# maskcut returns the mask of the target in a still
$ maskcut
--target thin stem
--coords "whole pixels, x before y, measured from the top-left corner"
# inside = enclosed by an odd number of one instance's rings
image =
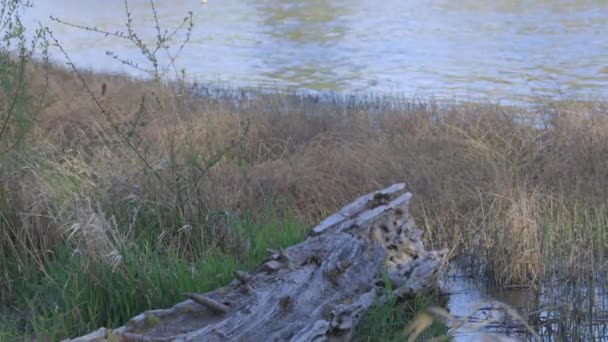
[[[148,161],[131,142],[129,138],[125,136],[117,123],[115,123],[110,114],[103,106],[95,94],[90,88],[88,84],[65,50],[50,30],[47,30],[55,45],[62,53],[66,59],[69,66],[75,73],[88,94],[93,100],[95,104],[105,117],[115,131],[124,142],[136,155],[162,184],[171,192],[175,195],[177,195],[176,190],[171,187],[160,175]]]

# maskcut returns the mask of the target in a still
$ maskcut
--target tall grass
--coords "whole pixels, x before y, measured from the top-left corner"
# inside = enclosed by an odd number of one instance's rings
[[[182,292],[208,290],[226,282],[235,268],[250,267],[262,258],[265,248],[290,245],[303,236],[303,227],[325,216],[356,196],[404,180],[415,197],[413,212],[430,245],[455,247],[462,258],[474,263],[498,284],[536,285],[547,274],[574,277],[605,271],[608,179],[608,117],[605,103],[569,102],[540,103],[535,108],[514,108],[490,104],[444,104],[374,96],[358,98],[335,95],[296,95],[236,89],[191,88],[184,80],[170,81],[162,77],[152,54],[152,78],[143,80],[31,63],[29,51],[16,59],[0,48],[0,66],[7,70],[0,78],[0,160],[0,338],[36,337],[54,339],[76,335],[101,325],[112,326],[147,308],[167,306],[182,299]],[[123,38],[137,42],[136,33],[130,32]]]
[[[289,230],[260,225],[246,236],[229,221],[271,208],[289,221],[312,223],[357,195],[395,181],[405,180],[415,195],[414,213],[431,244],[454,246],[500,284],[531,284],[556,271],[566,277],[603,271],[606,244],[605,163],[601,129],[580,130],[605,124],[601,104],[562,103],[545,105],[529,125],[520,110],[489,105],[390,104],[383,100],[355,105],[339,101],[317,101],[316,97],[263,94],[241,99],[231,91],[206,98],[190,94],[188,102],[174,110],[179,117],[169,134],[152,109],[144,112],[138,137],[156,171],[162,176],[187,173],[188,150],[180,150],[175,165],[168,163],[162,143],[170,133],[178,146],[192,146],[187,139],[193,139],[200,150],[210,154],[234,140],[240,140],[198,183],[186,182],[190,189],[184,203],[193,210],[180,211],[175,193],[166,187],[120,142],[99,139],[113,134],[72,77],[62,69],[52,70],[49,91],[51,102],[30,136],[28,151],[11,154],[11,163],[3,163],[2,236],[3,270],[6,276],[2,294],[5,312],[18,313],[20,331],[65,338],[59,331],[79,333],[99,325],[115,325],[145,308],[165,306],[181,299],[181,291],[206,290],[225,282],[233,269],[260,259],[265,247],[295,243],[304,226],[294,223]],[[92,84],[107,83],[107,99],[117,108],[130,106],[140,82],[117,76],[86,74]],[[129,121],[128,111],[116,111],[119,122]],[[79,303],[89,303],[90,312],[80,312]],[[242,121],[250,121],[249,131],[243,136]],[[267,240],[280,232],[284,237],[280,242]],[[209,275],[220,275],[219,281],[209,281]],[[594,140],[581,138],[596,133]],[[262,228],[272,230],[267,237]]]
[[[200,240],[200,246],[191,249],[197,253],[196,257],[185,257],[180,248],[160,247],[163,228],[156,226],[159,222],[153,209],[145,209],[132,228],[140,233],[130,239],[122,237],[107,243],[111,244],[111,252],[99,255],[93,254],[91,248],[107,248],[105,244],[93,239],[86,240],[91,246],[85,250],[68,241],[48,255],[43,265],[22,265],[6,263],[3,267],[3,273],[9,275],[7,284],[3,284],[2,305],[0,312],[0,339],[20,339],[29,335],[50,340],[56,340],[83,334],[100,326],[118,326],[140,312],[154,308],[167,307],[185,299],[185,293],[192,291],[206,292],[226,284],[233,278],[232,272],[241,269],[250,269],[264,258],[266,248],[285,247],[300,241],[305,231],[302,224],[289,215],[279,216],[271,213],[227,221],[226,229],[241,237],[245,244],[238,249],[227,250],[222,246],[212,246],[213,239],[205,240],[204,232],[195,230],[187,232],[192,240]],[[103,223],[94,218],[87,223],[99,230],[117,229],[112,234],[120,235],[125,233],[121,226],[105,227]],[[106,230],[103,239],[109,235]]]
[[[100,324],[112,325],[145,308],[166,305],[179,299],[178,292],[201,280],[185,273],[193,265],[207,280],[209,272],[201,264],[208,252],[227,256],[233,269],[240,261],[257,260],[246,247],[256,235],[245,238],[226,223],[254,212],[289,212],[290,220],[312,223],[358,195],[404,179],[415,196],[413,211],[430,244],[453,247],[501,284],[531,284],[556,271],[568,277],[604,270],[606,245],[606,132],[604,104],[576,103],[543,104],[534,114],[521,109],[479,104],[442,105],[431,103],[397,103],[383,98],[356,104],[339,99],[259,93],[245,98],[230,90],[200,97],[188,91],[179,96],[187,98],[171,109],[175,119],[168,124],[152,105],[141,112],[136,136],[150,164],[160,176],[180,183],[180,187],[168,188],[121,142],[71,74],[55,66],[49,76],[49,104],[29,134],[25,148],[3,157],[2,173],[0,250],[6,263],[2,263],[2,297],[4,312],[19,313],[19,331],[56,336],[49,326],[74,334]],[[150,90],[145,82],[112,75],[83,74],[94,90],[106,84],[105,100],[111,105],[118,124],[128,124],[140,105],[131,101]],[[190,157],[213,156],[223,147],[223,157],[200,178],[192,179]],[[181,270],[183,276],[158,274],[156,283],[148,279],[145,291],[120,292],[132,288],[123,284],[170,270]],[[43,317],[68,317],[79,326],[33,319],[37,302],[47,300]],[[111,305],[103,310],[92,310],[96,319],[83,318],[75,305],[91,301]],[[68,284],[74,303],[55,306],[51,298],[65,298],[60,289]],[[170,159],[164,142],[172,138],[178,151]],[[158,284],[177,289],[164,297]],[[102,289],[111,297],[87,298]],[[55,288],[56,296],[47,288],[38,288],[39,282]],[[130,303],[111,304],[119,299]],[[31,65],[33,79],[37,66]],[[242,122],[249,122],[247,133]]]
[[[432,292],[426,294],[422,294],[408,301],[399,301],[395,297],[389,296],[385,303],[375,305],[370,310],[363,318],[353,335],[353,341],[403,341],[408,340],[439,341],[447,341],[448,329],[440,320],[434,319],[427,315],[426,311],[430,306],[437,305],[441,298]],[[404,329],[406,322],[412,322],[418,326],[418,330],[416,336]],[[428,317],[428,321],[423,323],[415,321],[423,317]]]

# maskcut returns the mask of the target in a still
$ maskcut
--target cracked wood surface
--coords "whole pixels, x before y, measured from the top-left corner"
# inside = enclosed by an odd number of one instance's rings
[[[360,197],[323,221],[312,229],[307,239],[284,250],[270,251],[269,257],[251,273],[236,271],[234,280],[227,286],[205,294],[186,294],[189,299],[170,308],[145,312],[133,318],[125,325],[116,329],[99,329],[90,334],[71,340],[80,342],[99,341],[331,341],[348,340],[357,324],[368,309],[386,295],[384,280],[389,279],[396,294],[406,298],[436,286],[437,273],[448,251],[426,251],[421,240],[422,231],[418,229],[409,213],[410,194],[405,191],[405,184],[396,184],[385,189]]]

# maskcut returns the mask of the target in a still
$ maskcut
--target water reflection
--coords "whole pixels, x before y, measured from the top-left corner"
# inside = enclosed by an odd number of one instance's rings
[[[349,29],[349,22],[343,19],[353,11],[346,1],[317,0],[309,1],[287,1],[270,0],[261,2],[255,7],[263,25],[262,31],[268,38],[264,48],[258,49],[257,53],[261,62],[260,73],[284,86],[300,88],[342,90],[346,88],[362,76],[357,70],[349,67],[349,63],[345,62],[348,57],[344,53],[341,42]]]
[[[608,63],[608,2],[599,0],[545,1],[502,0],[493,2],[474,0],[454,1],[346,0],[262,0],[218,0],[202,5],[200,0],[156,1],[161,23],[174,28],[188,11],[193,11],[196,22],[191,44],[182,57],[180,66],[185,67],[193,78],[203,82],[320,89],[367,93],[398,93],[408,96],[431,96],[443,98],[487,98],[511,101],[527,101],[546,96],[604,97],[608,81]],[[48,23],[48,14],[103,28],[123,28],[123,0],[56,0],[39,2],[26,20],[32,23],[38,20]],[[137,60],[139,54],[127,44],[56,25],[52,26],[76,62],[86,67],[117,71],[126,69],[103,56],[104,50],[114,50]],[[154,33],[149,0],[130,0],[131,8],[144,38],[153,39]]]
[[[256,8],[264,25],[264,33],[273,38],[279,43],[283,42],[301,44],[317,43],[322,44],[335,43],[343,37],[347,28],[342,18],[352,11],[347,3],[341,1],[325,0],[300,1],[292,0],[287,1],[275,0],[261,1]]]
[[[534,341],[533,337],[518,318],[523,318],[543,341],[604,341],[608,339],[608,296],[607,279],[580,279],[573,281],[561,281],[557,279],[545,283],[537,289],[524,287],[504,288],[495,288],[469,276],[462,268],[455,266],[451,273],[443,282],[449,293],[448,309],[451,314],[468,322],[467,324],[456,331],[455,341],[465,341],[480,340],[488,334],[512,337],[516,340],[527,340]],[[498,303],[504,303],[515,310],[519,317],[515,317]]]

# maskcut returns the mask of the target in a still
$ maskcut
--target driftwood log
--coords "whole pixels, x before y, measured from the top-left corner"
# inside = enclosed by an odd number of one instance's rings
[[[426,251],[421,240],[422,231],[416,228],[408,210],[411,194],[405,191],[405,184],[396,184],[383,190],[360,197],[314,227],[305,241],[284,250],[270,251],[269,257],[251,273],[235,272],[235,280],[225,287],[206,294],[187,293],[188,299],[168,309],[148,311],[133,318],[125,325],[116,329],[101,329],[72,341],[309,341],[347,340],[364,314],[376,301],[386,299],[388,280],[395,294],[406,298],[436,286],[438,272],[447,251]]]

